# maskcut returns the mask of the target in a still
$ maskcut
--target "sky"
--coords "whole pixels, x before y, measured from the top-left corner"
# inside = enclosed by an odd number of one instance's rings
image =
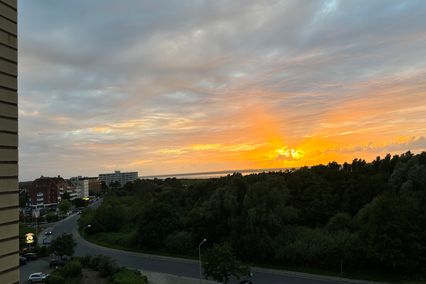
[[[138,171],[140,176],[239,169],[296,167],[336,161],[340,163],[358,158],[370,161],[379,155],[403,153],[408,150],[419,152],[426,150],[426,1],[377,0],[365,1],[310,0],[266,1],[217,1],[189,0],[185,1],[97,0],[28,0],[19,2],[19,122],[20,180],[29,180],[42,176],[92,176],[116,170]]]

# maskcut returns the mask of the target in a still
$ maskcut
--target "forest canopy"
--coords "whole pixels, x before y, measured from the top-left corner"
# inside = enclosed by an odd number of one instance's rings
[[[370,163],[356,158],[352,163],[320,165],[281,172],[268,172],[243,176],[237,173],[226,177],[196,181],[186,181],[177,179],[155,180],[141,180],[126,184],[123,188],[111,190],[105,197],[103,203],[98,209],[85,212],[80,220],[82,229],[91,224],[87,234],[95,236],[105,236],[104,241],[128,247],[151,251],[159,251],[189,256],[197,255],[199,241],[207,237],[206,247],[225,243],[230,245],[238,259],[259,265],[300,266],[339,271],[343,264],[344,270],[359,270],[392,271],[405,274],[419,274],[426,265],[426,152],[415,155],[408,152],[401,155],[379,157]]]

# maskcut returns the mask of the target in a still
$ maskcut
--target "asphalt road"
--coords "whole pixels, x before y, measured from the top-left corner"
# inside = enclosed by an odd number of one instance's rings
[[[28,262],[24,265],[20,265],[20,282],[21,284],[26,283],[28,279],[30,274],[37,272],[50,273],[51,269],[49,267],[49,258],[42,258],[32,261],[26,261]]]
[[[199,278],[199,265],[197,261],[137,253],[118,250],[102,247],[88,242],[79,235],[77,228],[77,221],[80,215],[73,215],[64,220],[57,223],[53,228],[53,238],[64,233],[73,233],[75,239],[77,243],[75,250],[75,255],[82,256],[88,254],[92,255],[101,254],[109,256],[115,260],[118,265],[143,270],[170,274],[195,278]],[[319,284],[342,283],[351,283],[337,279],[322,279],[324,278],[303,274],[296,274],[273,270],[269,270],[254,268],[252,280],[254,283],[271,284]]]

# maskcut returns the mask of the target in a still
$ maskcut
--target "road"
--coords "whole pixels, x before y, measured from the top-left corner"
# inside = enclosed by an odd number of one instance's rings
[[[101,254],[109,256],[115,260],[118,265],[143,270],[177,275],[195,278],[199,278],[199,265],[197,261],[184,259],[160,256],[124,251],[102,247],[86,241],[79,234],[77,228],[77,221],[80,215],[73,215],[64,220],[57,223],[53,228],[53,237],[59,236],[63,233],[72,233],[77,243],[75,250],[75,255],[82,256],[88,254],[92,255]],[[325,278],[299,273],[295,273],[273,270],[254,268],[252,270],[254,275],[252,279],[254,283],[275,284],[319,284],[342,283],[352,283],[339,279]]]

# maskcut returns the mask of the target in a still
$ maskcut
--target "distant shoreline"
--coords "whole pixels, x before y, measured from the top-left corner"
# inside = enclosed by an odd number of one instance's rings
[[[275,172],[295,169],[297,168],[274,168],[258,169],[228,170],[218,171],[204,172],[188,173],[168,174],[141,176],[137,177],[140,179],[152,179],[156,178],[160,179],[171,178],[209,178],[220,177],[235,173],[240,173],[243,175],[256,173],[269,172]]]

